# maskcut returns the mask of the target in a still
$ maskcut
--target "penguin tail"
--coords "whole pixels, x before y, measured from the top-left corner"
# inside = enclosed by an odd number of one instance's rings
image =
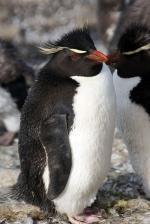
[[[13,185],[13,186],[2,188],[0,188],[0,204],[12,201],[15,201],[23,199],[23,195],[20,194],[18,190],[18,186],[17,185]]]
[[[46,218],[47,218],[47,213],[43,212],[40,208],[31,204],[26,203],[24,202],[26,201],[22,200],[23,196],[18,190],[18,186],[16,183],[16,185],[6,188],[2,189],[1,187],[0,190],[0,220],[2,220],[2,223],[6,221],[15,222],[17,221],[17,223],[21,221],[26,220],[28,216],[29,217],[32,219],[42,220]]]
[[[21,180],[22,180],[20,175],[18,182],[14,185],[9,187],[1,188],[0,189],[0,220],[3,219],[13,219],[13,220],[18,218],[16,214],[19,216],[19,213],[25,215],[30,215],[29,212],[38,217],[42,215],[43,216],[51,215],[55,214],[55,210],[54,205],[51,201],[46,198],[41,196],[41,194],[33,194],[29,186],[24,182],[20,181]]]

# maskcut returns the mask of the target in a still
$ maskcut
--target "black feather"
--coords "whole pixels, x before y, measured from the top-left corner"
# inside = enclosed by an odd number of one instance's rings
[[[145,45],[149,43],[150,43],[150,30],[146,25],[140,24],[131,24],[122,35],[120,39],[118,44],[118,48],[120,51],[121,52],[126,52],[136,50],[136,49]]]
[[[62,39],[57,40],[54,44],[57,46],[61,46],[83,50],[87,51],[91,49],[96,49],[93,41],[90,35],[89,31],[87,27],[85,27],[81,28],[75,29],[65,34],[60,38]]]

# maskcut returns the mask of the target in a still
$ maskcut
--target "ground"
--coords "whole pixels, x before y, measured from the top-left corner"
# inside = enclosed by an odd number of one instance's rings
[[[106,224],[150,224],[150,201],[147,200],[144,194],[140,178],[135,174],[130,163],[128,159],[128,154],[125,146],[123,142],[118,133],[117,132],[114,141],[112,158],[111,165],[111,169],[102,189],[101,188],[97,196],[97,200],[94,205],[100,212],[101,217],[99,223]],[[58,214],[54,213],[55,215],[45,214],[36,207],[29,205],[25,204],[24,202],[20,203],[12,201],[8,201],[8,202],[4,204],[0,204],[0,224],[8,224],[12,223],[17,224],[49,224],[68,224],[67,218]],[[0,148],[0,186],[1,191],[7,187],[15,183],[19,172],[19,162],[17,150],[17,142],[13,146]]]

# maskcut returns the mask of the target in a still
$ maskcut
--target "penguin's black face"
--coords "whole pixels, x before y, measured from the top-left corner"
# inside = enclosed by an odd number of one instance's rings
[[[139,77],[143,77],[149,75],[150,75],[150,52],[142,52],[140,53],[135,55],[129,56],[125,56],[123,55],[121,56],[119,61],[116,65],[116,67],[118,71],[118,75],[121,77],[127,78],[139,76]]]
[[[49,61],[51,68],[56,70],[57,68],[57,73],[60,75],[69,77],[74,76],[93,76],[98,74],[101,70],[102,66],[102,62],[108,61],[107,60],[107,56],[106,56],[102,53],[96,50],[94,43],[89,34],[87,30],[88,29],[78,29],[66,34],[58,41],[55,44],[51,45],[52,47],[47,48],[49,52],[53,52],[51,60]],[[46,49],[42,48],[43,49],[46,51]]]
[[[102,63],[88,57],[90,55],[90,51],[89,53],[82,54],[74,53],[67,49],[64,50],[54,55],[51,61],[51,66],[57,67],[56,68],[60,75],[71,76],[92,76],[96,75],[100,72],[102,67]]]
[[[146,75],[150,75],[150,31],[146,26],[142,25],[136,25],[134,24],[129,27],[121,37],[118,44],[118,48],[119,52],[118,54],[110,55],[109,61],[113,63],[114,63],[114,67],[117,68],[119,76],[126,78],[132,77],[139,76],[141,77]]]

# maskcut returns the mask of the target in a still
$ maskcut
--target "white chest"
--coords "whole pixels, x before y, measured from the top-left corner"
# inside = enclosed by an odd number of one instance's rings
[[[108,68],[104,64],[102,72],[98,75],[93,77],[78,77],[80,76],[73,77],[79,84],[73,103],[74,116],[74,120],[71,131],[69,136],[72,153],[72,167],[69,179],[67,185],[65,189],[62,193],[55,201],[58,210],[62,212],[73,214],[77,214],[81,212],[92,201],[96,194],[99,188],[107,174],[109,168],[113,138],[115,122],[115,96],[112,78],[112,76]]]
[[[136,112],[135,111],[137,106],[136,104],[131,102],[130,98],[130,94],[133,89],[137,86],[140,81],[140,79],[139,77],[127,78],[122,78],[118,76],[117,71],[116,69],[113,75],[113,78],[116,95],[117,107],[117,112],[118,116],[117,117],[119,120],[119,126],[121,121],[122,124],[124,122],[120,120],[126,118],[126,122],[128,122],[128,115],[129,117],[130,120],[130,116],[129,115],[133,115],[131,114]]]
[[[90,164],[92,158],[93,160],[92,168],[94,165],[95,155],[97,160],[102,159],[101,150],[101,145],[107,147],[106,138],[108,142],[109,129],[113,126],[114,120],[114,113],[110,114],[114,111],[114,104],[115,100],[112,79],[110,72],[106,71],[94,77],[87,78],[89,77],[73,77],[79,84],[76,95],[74,97],[73,109],[74,111],[74,121],[72,126],[72,130],[69,137],[72,150],[73,154],[73,159],[79,165],[80,158],[82,157],[81,163],[85,162],[86,164]]]
[[[140,81],[139,77],[130,78],[124,79],[126,78],[120,78],[117,74],[115,71],[113,81],[114,79],[114,84],[116,92],[117,104],[117,115],[118,127],[120,130],[126,143],[130,153],[130,150],[136,157],[137,151],[141,152],[150,145],[150,140],[149,136],[150,132],[150,119],[143,107],[132,102],[131,103],[130,97],[130,93],[132,89],[136,86],[137,86]]]

